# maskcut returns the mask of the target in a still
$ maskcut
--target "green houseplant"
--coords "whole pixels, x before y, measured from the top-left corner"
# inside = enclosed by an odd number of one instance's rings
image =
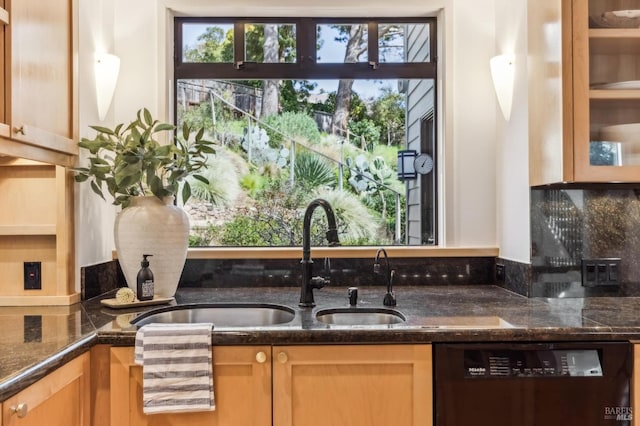
[[[176,126],[154,120],[148,109],[144,108],[137,112],[137,118],[128,125],[118,124],[112,129],[100,126],[89,126],[98,133],[93,139],[82,138],[78,147],[88,150],[88,166],[76,168],[75,181],[80,182],[89,181],[94,192],[104,199],[104,187],[114,199],[114,204],[127,208],[132,197],[152,194],[160,199],[170,196],[176,196],[182,183],[181,195],[183,204],[191,197],[191,189],[186,177],[191,176],[208,184],[208,180],[197,172],[206,165],[206,154],[214,154],[213,142],[204,139],[204,127],[197,130],[192,141],[193,130],[185,123],[182,128],[181,134],[174,138],[174,143],[161,144],[157,139],[160,134],[174,133]]]
[[[129,287],[135,291],[137,274],[143,255],[152,255],[150,266],[154,274],[156,298],[171,298],[175,293],[186,258],[188,246],[189,224],[188,215],[173,202],[180,191],[183,204],[191,197],[191,188],[186,178],[191,176],[207,184],[209,180],[197,173],[206,166],[207,155],[215,153],[212,142],[204,139],[204,129],[193,131],[186,123],[169,143],[159,143],[160,135],[174,136],[176,126],[155,120],[147,109],[140,109],[130,124],[118,124],[112,129],[99,126],[91,126],[97,133],[93,139],[82,138],[78,145],[88,152],[87,156],[88,166],[75,168],[75,181],[80,182],[90,182],[92,190],[105,200],[105,189],[113,198],[113,204],[123,207],[116,217],[114,228],[114,239],[119,262]]]

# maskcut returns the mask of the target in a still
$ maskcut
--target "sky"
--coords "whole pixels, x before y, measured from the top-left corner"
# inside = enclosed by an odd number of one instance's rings
[[[346,42],[341,43],[334,40],[339,33],[328,25],[323,25],[321,30],[323,43],[318,53],[322,63],[338,63],[343,62]],[[397,80],[391,80],[383,81],[377,80],[355,80],[353,87],[353,91],[359,94],[361,98],[365,99],[377,97],[383,87],[389,88],[393,90],[397,90]],[[197,39],[199,35],[203,33],[210,24],[185,24],[183,27],[183,40],[184,44],[191,47],[197,45]],[[337,90],[338,80],[315,80],[317,92],[334,92]],[[233,25],[215,24],[226,31],[232,29]]]

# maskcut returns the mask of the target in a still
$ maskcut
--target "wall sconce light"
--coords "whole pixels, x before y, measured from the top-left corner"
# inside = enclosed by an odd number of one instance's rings
[[[417,178],[417,173],[414,166],[414,161],[417,154],[415,150],[400,150],[397,154],[397,172],[399,180],[408,180]]]
[[[503,115],[505,120],[509,121],[512,105],[515,76],[515,55],[504,54],[496,56],[490,59],[490,66],[493,83],[497,98]]]
[[[120,65],[120,58],[114,55],[105,53],[95,53],[95,73],[96,95],[99,120],[103,121],[109,109],[114,93],[118,77]]]

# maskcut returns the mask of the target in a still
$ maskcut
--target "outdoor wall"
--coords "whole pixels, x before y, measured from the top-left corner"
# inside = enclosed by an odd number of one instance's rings
[[[81,49],[79,61],[80,73],[80,133],[85,136],[89,133],[88,126],[97,122],[92,69],[93,53],[98,42],[94,34],[99,29],[107,50],[120,56],[122,62],[119,80],[111,110],[102,124],[107,125],[130,120],[137,109],[144,105],[161,118],[169,117],[170,105],[167,92],[170,78],[167,61],[171,56],[171,27],[168,17],[172,9],[179,13],[203,13],[208,9],[211,15],[234,16],[361,16],[364,9],[369,16],[439,16],[441,42],[439,96],[442,103],[441,134],[445,138],[444,157],[446,164],[443,193],[445,198],[444,246],[496,246],[496,132],[495,101],[487,62],[495,51],[494,28],[495,22],[494,0],[410,0],[395,4],[386,0],[357,0],[346,3],[341,0],[324,0],[320,2],[238,0],[234,2],[215,0],[80,0],[80,29]],[[77,264],[81,266],[111,259],[113,244],[112,232],[114,209],[92,193],[89,188],[77,187]]]
[[[413,150],[418,153],[422,152],[421,146],[422,138],[422,119],[429,113],[433,114],[436,99],[435,92],[436,88],[433,80],[408,80],[406,91],[406,103],[407,107],[406,120],[406,136],[407,140],[406,149]],[[407,180],[405,185],[407,193],[406,210],[407,223],[406,228],[406,243],[410,245],[419,245],[423,241],[422,234],[422,211],[423,205],[421,193],[423,177],[419,173],[415,179]],[[429,52],[424,46],[429,40],[429,34],[426,27],[420,26],[414,26],[409,28],[407,40],[407,57],[409,61],[420,62],[425,62],[435,57],[437,52]],[[444,157],[442,156],[435,161],[441,161]],[[430,173],[437,173],[436,169]]]

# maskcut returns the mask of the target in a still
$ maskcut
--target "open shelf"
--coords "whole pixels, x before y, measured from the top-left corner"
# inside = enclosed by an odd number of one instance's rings
[[[44,235],[56,235],[56,226],[53,224],[49,225],[0,225],[0,236],[21,236]]]
[[[620,90],[614,89],[591,89],[589,92],[590,99],[607,100],[633,100],[640,101],[640,89],[624,89]]]
[[[604,54],[608,55],[627,54],[640,54],[640,29],[608,29],[589,29],[589,48],[592,54]]]

